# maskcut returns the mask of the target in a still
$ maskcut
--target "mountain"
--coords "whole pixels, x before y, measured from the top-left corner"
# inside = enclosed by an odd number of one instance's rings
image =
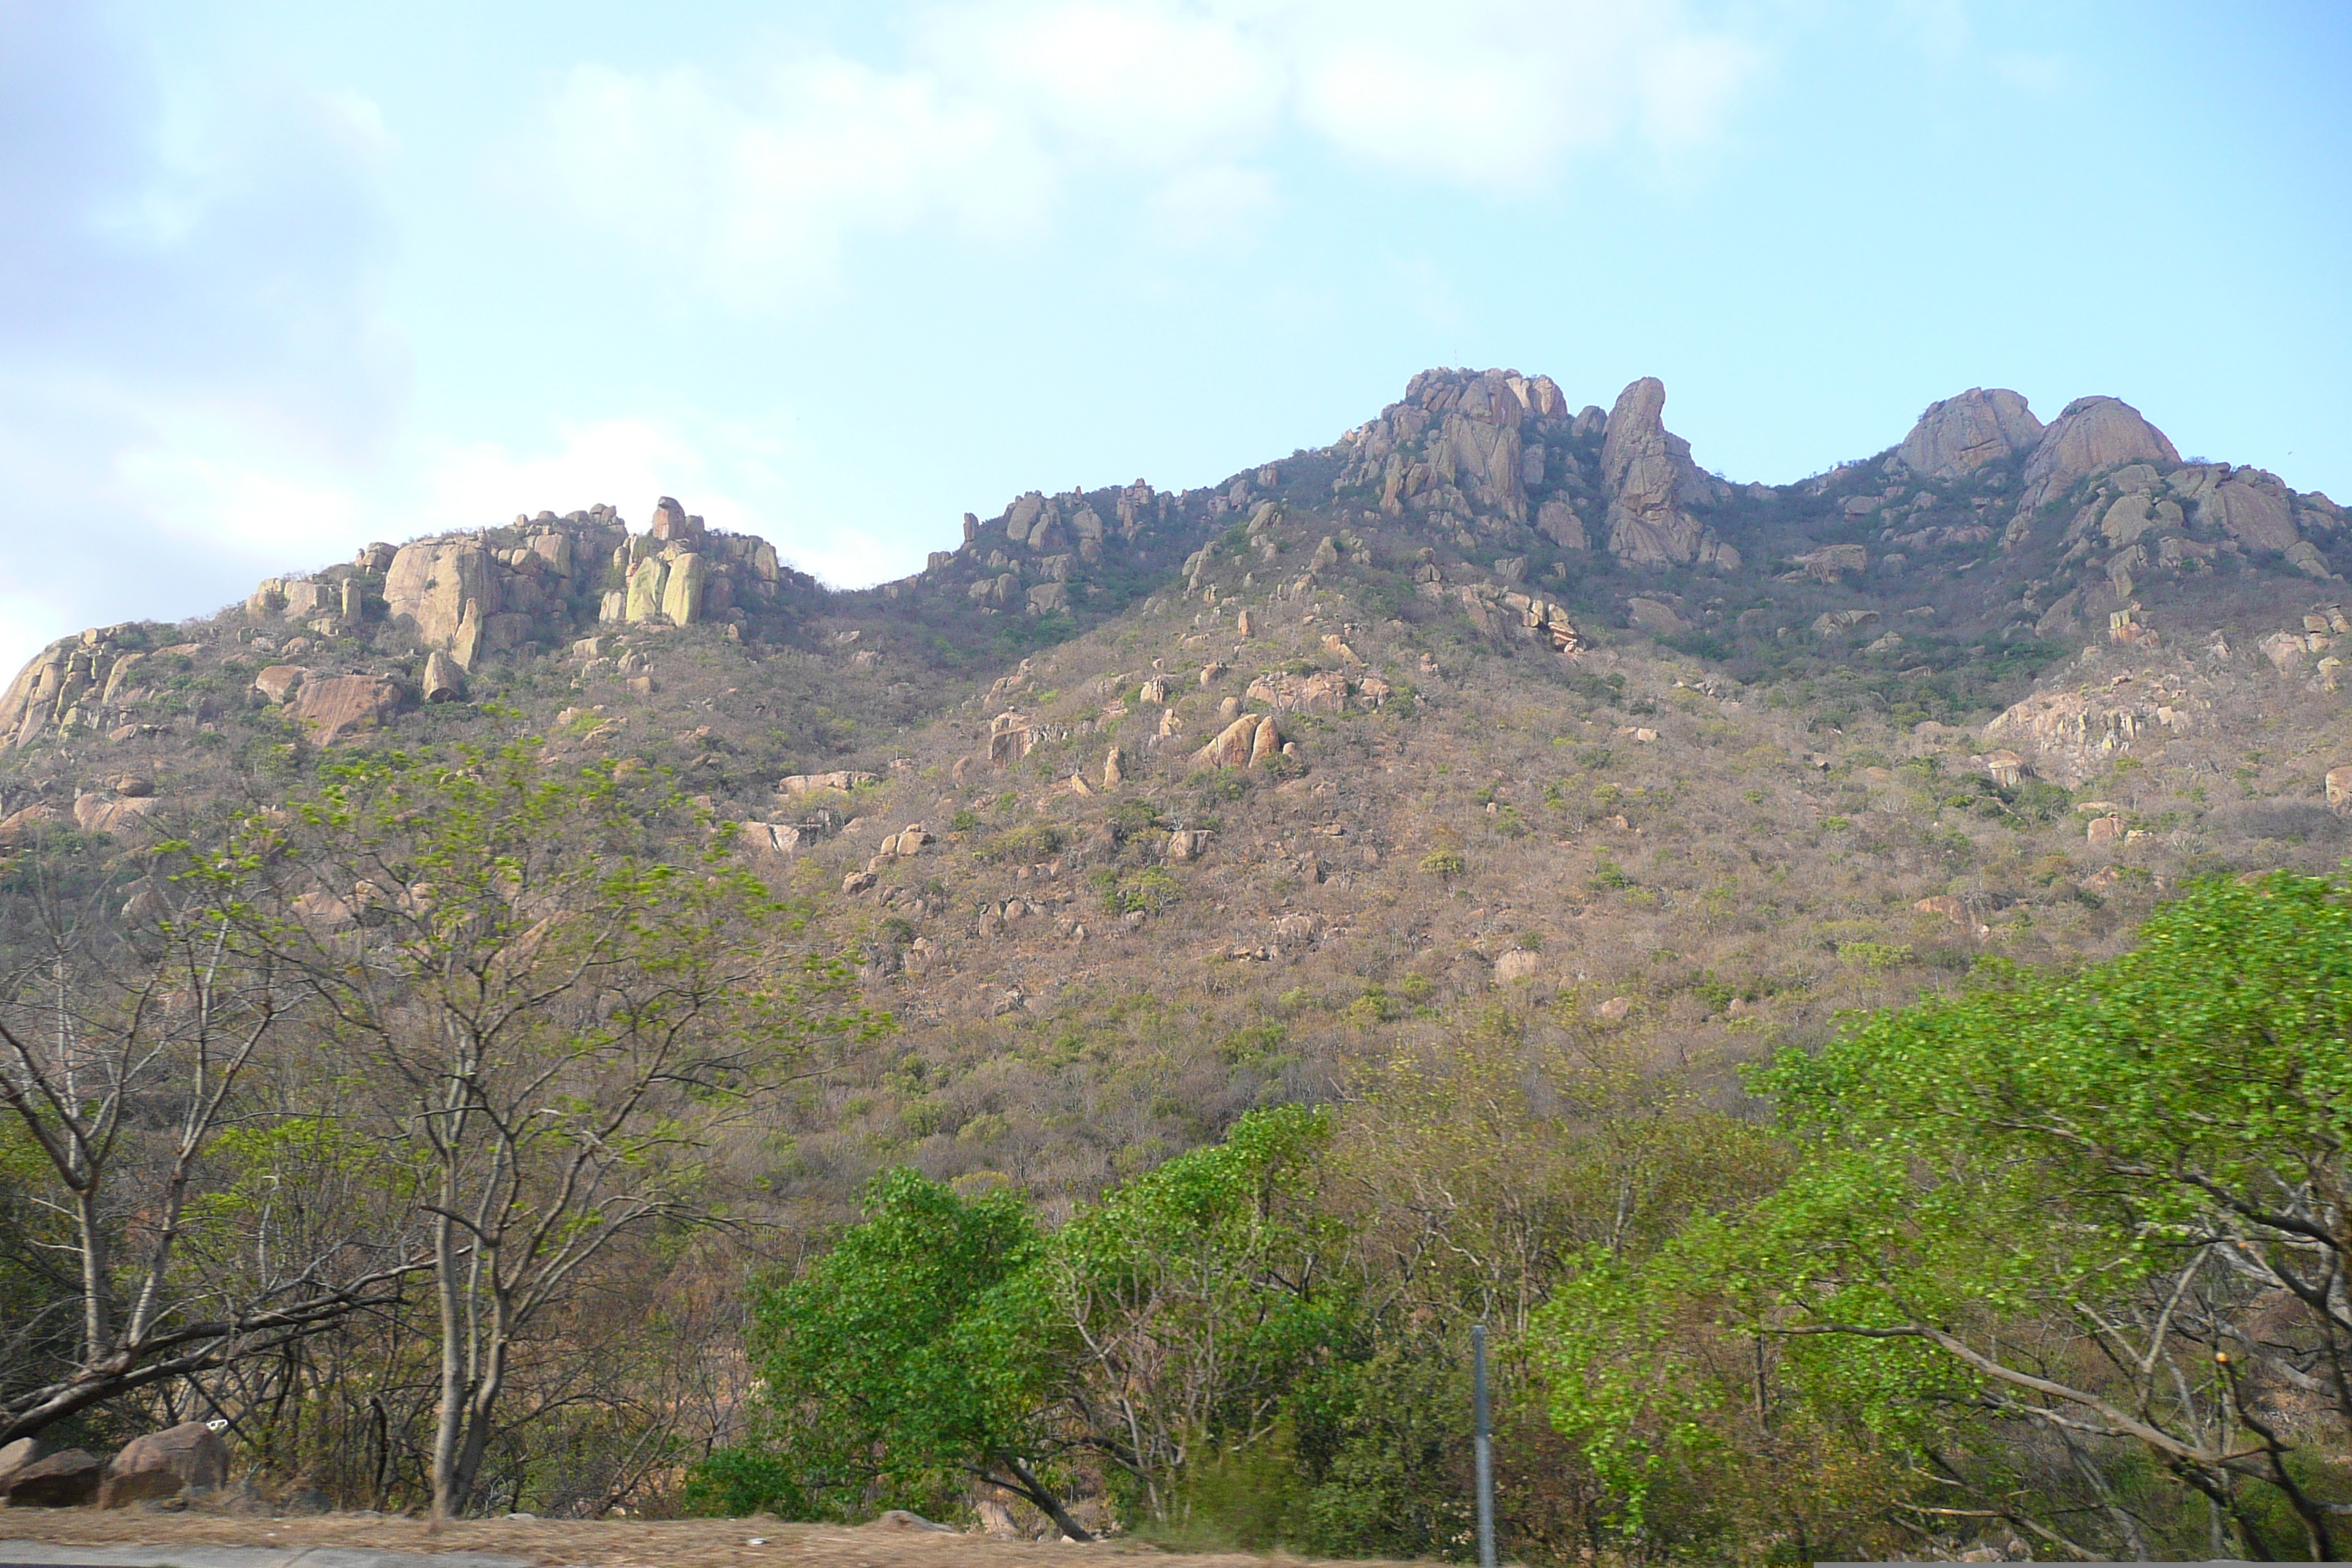
[[[1931,405],[1889,449],[1789,486],[1735,483],[1704,469],[1664,422],[1665,388],[1651,378],[1578,409],[1549,376],[1433,369],[1339,440],[1179,493],[1147,484],[1015,498],[900,582],[830,593],[758,538],[716,531],[666,497],[638,531],[608,505],[363,551],[196,623],[95,627],[47,648],[0,700],[0,845],[13,893],[60,875],[137,908],[144,841],[277,795],[339,748],[543,732],[559,754],[632,756],[689,779],[772,882],[809,900],[812,938],[846,954],[900,1026],[887,1061],[832,1087],[761,1182],[783,1209],[834,1215],[856,1178],[892,1161],[1078,1194],[1206,1137],[1255,1102],[1325,1094],[1406,1029],[1471,1007],[1565,1007],[1615,1021],[1728,1095],[1727,1068],[1779,1040],[1820,1037],[1837,1011],[1947,984],[1988,953],[2047,963],[2102,955],[2184,874],[2336,860],[2352,753],[2336,656],[2352,545],[2341,507],[2263,471],[2181,458],[2170,440],[2116,397],[2078,398],[2045,426],[2014,392],[1974,388]]]

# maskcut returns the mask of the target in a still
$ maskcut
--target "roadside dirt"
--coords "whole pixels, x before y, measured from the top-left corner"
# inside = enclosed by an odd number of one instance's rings
[[[407,1552],[479,1552],[518,1557],[553,1568],[1076,1568],[1120,1561],[1152,1568],[1263,1568],[1305,1563],[1305,1559],[1243,1554],[1195,1555],[1171,1553],[1134,1540],[1077,1544],[997,1541],[982,1536],[874,1525],[858,1528],[787,1523],[763,1518],[670,1521],[481,1520],[434,1525],[424,1520],[334,1514],[282,1518],[181,1513],[0,1508],[0,1537],[84,1545],[228,1546],[289,1549],[331,1547]]]

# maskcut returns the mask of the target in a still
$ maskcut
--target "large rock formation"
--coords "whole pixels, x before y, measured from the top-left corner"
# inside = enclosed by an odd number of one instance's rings
[[[2021,395],[2007,389],[1973,388],[1928,406],[1895,454],[1914,474],[1943,480],[1958,479],[1997,460],[2034,448],[2045,429]]]
[[[2179,456],[2168,439],[2128,405],[2112,396],[2079,398],[2067,405],[2057,420],[2046,427],[2028,460],[2023,473],[2024,488],[2017,505],[2020,517],[2028,517],[2047,502],[2063,496],[2082,478],[2126,464],[2146,461],[2168,468],[2179,466]]]
[[[1512,370],[1465,371],[1423,371],[1408,384],[1405,397],[1341,441],[1347,464],[1337,488],[1376,494],[1378,509],[1391,516],[1423,514],[1434,520],[1528,521],[1532,492],[1577,489],[1576,458],[1565,448],[1574,433],[1563,395],[1548,376],[1527,377]],[[1570,500],[1557,495],[1538,506],[1539,524],[1558,539],[1582,541],[1582,526]]]
[[[2264,470],[2231,468],[2227,464],[2187,467],[2168,476],[2169,487],[2192,506],[2200,522],[2214,527],[2252,548],[2286,552],[2303,538],[2295,521],[2294,496],[2278,477]]]
[[[27,662],[0,699],[0,745],[24,746],[47,734],[69,734],[102,729],[117,706],[135,694],[151,650],[143,646],[144,628],[127,625],[89,630],[54,642]],[[184,645],[163,652],[187,651],[194,645]]]
[[[699,515],[688,515],[673,498],[662,497],[656,506],[654,525],[646,533],[630,537],[612,552],[618,586],[604,594],[600,617],[608,623],[690,625],[710,621],[743,621],[749,613],[746,607],[772,605],[789,574],[781,568],[773,546],[757,536],[728,534],[708,530]]]
[[[464,672],[484,656],[531,641],[569,642],[594,622],[688,625],[709,621],[739,622],[778,605],[788,589],[814,589],[814,580],[782,567],[773,545],[755,536],[714,532],[669,497],[662,497],[647,532],[632,536],[616,510],[605,504],[558,517],[551,511],[517,519],[509,529],[426,537],[400,547],[372,543],[351,564],[305,578],[271,579],[247,600],[247,616],[259,622],[289,621],[318,636],[343,636],[362,630],[373,595],[380,596],[384,618],[412,633],[422,648],[446,654]]]
[[[1662,416],[1666,392],[1659,379],[1645,376],[1623,388],[1608,416],[1601,460],[1601,482],[1608,497],[1608,548],[1622,560],[1642,564],[1684,563],[1721,558],[1723,548],[1709,538],[1702,522],[1686,509],[1721,504],[1724,498],[1717,484],[1696,466],[1687,442],[1664,429]]]

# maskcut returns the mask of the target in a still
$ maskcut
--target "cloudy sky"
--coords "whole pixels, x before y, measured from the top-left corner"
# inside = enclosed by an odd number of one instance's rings
[[[1517,366],[1602,405],[1636,374],[1665,378],[1670,425],[1733,478],[1785,480],[1893,443],[1926,402],[1975,384],[2015,386],[2047,417],[2072,396],[2109,392],[2137,403],[2188,452],[2257,465],[2352,500],[2352,8],[2336,0],[2217,5],[2078,0],[978,0],[966,4],[238,4],[0,0],[0,664],[85,624],[209,613],[267,574],[344,559],[358,543],[610,500],[640,527],[661,492],[845,585],[901,574],[1017,491],[1145,479],[1181,488],[1335,437],[1430,364]]]

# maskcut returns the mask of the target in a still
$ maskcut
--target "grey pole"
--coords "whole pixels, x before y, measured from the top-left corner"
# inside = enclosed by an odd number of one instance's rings
[[[1482,1568],[1496,1568],[1493,1494],[1492,1453],[1486,1377],[1486,1328],[1482,1322],[1473,1328],[1475,1471],[1479,1560]]]

